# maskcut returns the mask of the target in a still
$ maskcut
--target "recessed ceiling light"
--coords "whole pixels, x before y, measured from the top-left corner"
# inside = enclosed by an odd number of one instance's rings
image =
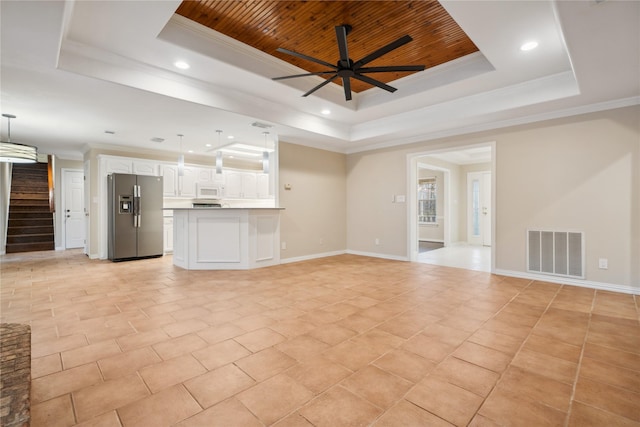
[[[320,112],[324,115],[330,115],[331,113],[332,112],[328,109],[324,109]]]
[[[151,141],[159,143],[163,142],[166,139],[158,137],[154,137],[150,139],[152,140]]]
[[[178,61],[174,62],[174,64],[175,67],[180,69],[185,70],[190,68],[190,65],[187,63],[183,61]]]
[[[211,147],[212,145],[213,144],[208,144],[210,143],[204,145],[207,147]]]
[[[234,139],[234,136],[232,135],[228,135],[227,138],[230,139]]]
[[[527,51],[535,49],[538,46],[538,42],[534,41],[530,41],[521,45],[520,49],[523,51]]]
[[[192,153],[195,151],[192,150],[188,150],[188,153]]]

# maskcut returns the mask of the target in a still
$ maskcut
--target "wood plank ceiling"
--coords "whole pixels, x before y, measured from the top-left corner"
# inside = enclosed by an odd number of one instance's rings
[[[347,37],[350,57],[356,61],[377,49],[407,34],[412,37],[413,41],[371,62],[367,66],[408,65],[424,65],[429,68],[478,51],[477,47],[437,1],[433,0],[406,1],[402,0],[363,1],[351,0],[341,1],[223,0],[188,0],[182,2],[176,13],[310,72],[321,71],[327,69],[321,65],[275,51],[280,46],[334,64],[338,61],[339,56],[334,27],[343,24],[351,25],[353,29]],[[406,72],[376,73],[375,79],[388,83],[410,74]],[[352,91],[360,92],[370,88],[369,84],[352,79]],[[316,84],[310,79],[309,88]]]

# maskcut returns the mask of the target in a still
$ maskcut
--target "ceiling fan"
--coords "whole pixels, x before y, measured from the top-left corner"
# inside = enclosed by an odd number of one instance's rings
[[[397,89],[382,82],[366,76],[367,73],[421,71],[425,70],[425,65],[400,65],[369,67],[363,67],[368,63],[413,40],[408,34],[388,44],[357,61],[350,60],[348,51],[347,36],[353,27],[346,25],[335,26],[336,35],[340,57],[335,66],[325,61],[283,48],[275,49],[279,52],[298,57],[330,68],[330,70],[272,78],[278,80],[317,75],[331,75],[330,77],[301,96],[306,97],[339,77],[342,79],[345,96],[345,101],[352,100],[350,77],[394,93]]]

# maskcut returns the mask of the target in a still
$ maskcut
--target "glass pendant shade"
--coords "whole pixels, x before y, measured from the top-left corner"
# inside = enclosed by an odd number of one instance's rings
[[[35,163],[37,160],[37,151],[36,147],[10,142],[1,141],[0,144],[0,162],[21,163]]]
[[[178,176],[184,176],[184,170],[185,166],[184,161],[184,155],[182,152],[182,139],[184,135],[182,134],[177,134],[177,135],[180,139],[180,153],[178,159],[177,167],[178,171]]]
[[[216,163],[215,161],[216,174],[222,174],[223,160],[223,154],[221,151],[217,151],[216,154]]]
[[[182,154],[180,154],[178,160],[178,176],[184,176],[184,169],[185,165],[184,164],[184,155]]]
[[[262,158],[263,173],[269,173],[269,152],[264,150]]]

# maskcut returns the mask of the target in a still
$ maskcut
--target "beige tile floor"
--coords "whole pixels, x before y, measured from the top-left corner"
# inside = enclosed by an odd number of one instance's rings
[[[520,425],[525,426],[640,426],[640,335],[638,297],[569,286],[501,277],[482,272],[346,255],[245,272],[194,272],[173,267],[171,257],[120,263],[90,260],[77,251],[5,255],[1,260],[1,321],[32,324],[32,426],[298,426],[466,426]]]

